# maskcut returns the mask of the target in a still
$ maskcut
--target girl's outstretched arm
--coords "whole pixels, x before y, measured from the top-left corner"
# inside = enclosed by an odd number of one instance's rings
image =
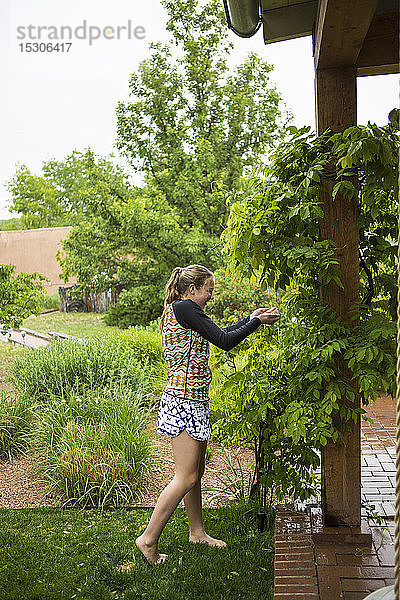
[[[191,300],[179,300],[173,303],[173,309],[178,322],[185,328],[192,329],[200,334],[211,343],[224,350],[230,350],[238,344],[261,325],[261,320],[257,317],[247,317],[240,322],[236,323],[233,330],[230,325],[226,328],[221,328],[202,310],[198,304]]]
[[[226,326],[222,327],[221,329],[226,332],[233,331],[237,329],[246,323],[250,320],[250,315],[248,315],[248,316],[241,320],[233,324]]]

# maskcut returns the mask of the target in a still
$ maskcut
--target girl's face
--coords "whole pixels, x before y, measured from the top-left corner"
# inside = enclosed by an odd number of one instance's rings
[[[205,282],[202,287],[197,290],[193,284],[189,285],[187,297],[195,302],[203,309],[208,301],[213,298],[213,293],[215,285],[214,277],[209,277]]]

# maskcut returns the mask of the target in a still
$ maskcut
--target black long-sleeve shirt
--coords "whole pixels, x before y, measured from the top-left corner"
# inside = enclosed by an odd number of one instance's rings
[[[231,349],[237,345],[250,334],[256,330],[261,324],[261,320],[257,317],[250,319],[250,315],[234,324],[221,328],[205,313],[197,303],[189,299],[173,301],[172,307],[176,318],[180,325],[185,328],[194,330],[211,343],[220,348],[227,351]]]

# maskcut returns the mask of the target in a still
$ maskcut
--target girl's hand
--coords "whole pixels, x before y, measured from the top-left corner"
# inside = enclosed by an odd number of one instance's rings
[[[262,313],[269,310],[272,310],[265,307],[263,308],[258,308],[250,315],[250,319],[254,318],[252,317],[258,316]]]
[[[267,308],[256,309],[250,316],[250,318],[257,317],[260,319],[261,323],[266,324],[273,324],[280,319],[280,313],[277,307],[267,309]]]

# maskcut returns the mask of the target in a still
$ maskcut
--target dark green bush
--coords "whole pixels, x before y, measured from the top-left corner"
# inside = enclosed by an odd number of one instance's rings
[[[107,325],[114,325],[124,329],[136,325],[146,325],[160,316],[163,309],[163,289],[157,287],[153,285],[137,286],[128,290],[123,290],[120,295],[117,304],[111,307],[107,314],[105,315],[104,320]]]

